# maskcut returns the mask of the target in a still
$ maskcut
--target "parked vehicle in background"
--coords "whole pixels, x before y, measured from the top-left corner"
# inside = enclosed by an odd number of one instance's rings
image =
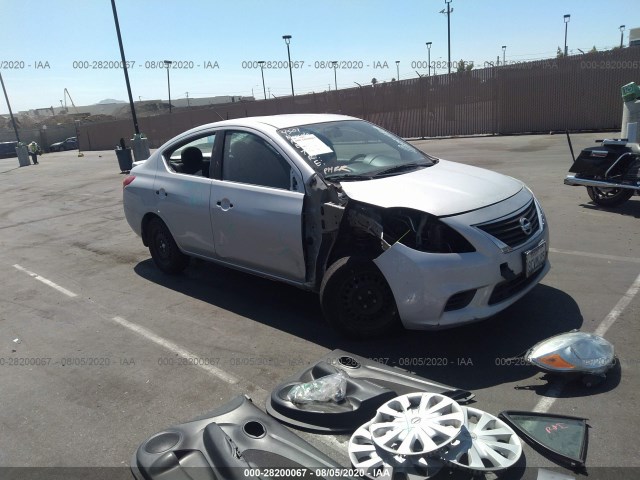
[[[381,335],[400,324],[409,329],[440,329],[477,321],[500,312],[530,291],[548,273],[548,226],[542,209],[530,190],[518,180],[491,171],[434,158],[378,126],[356,118],[339,115],[311,114],[246,118],[217,122],[192,129],[165,143],[145,161],[137,164],[123,182],[124,213],[130,226],[142,238],[159,270],[174,274],[185,268],[191,255],[318,293],[326,320],[351,338]]]
[[[586,187],[588,195],[595,204],[606,207],[612,207],[620,205],[628,200],[635,194],[640,194],[640,144],[618,139],[608,140],[598,140],[602,145],[583,149],[568,171],[576,175],[567,175],[564,181],[566,185]],[[573,149],[570,144],[572,155]]]
[[[0,158],[6,158],[17,157],[16,147],[18,142],[16,141],[12,141],[8,142],[0,142]]]
[[[63,141],[52,144],[49,148],[50,151],[53,152],[63,151],[77,149],[78,145],[77,138],[75,137],[69,137]]]

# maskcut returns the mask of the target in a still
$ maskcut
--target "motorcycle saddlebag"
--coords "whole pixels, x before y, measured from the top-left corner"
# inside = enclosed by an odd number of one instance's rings
[[[623,154],[631,151],[631,149],[623,145],[601,145],[603,146],[590,147],[583,150],[573,164],[569,171],[584,176],[603,176],[609,167]]]

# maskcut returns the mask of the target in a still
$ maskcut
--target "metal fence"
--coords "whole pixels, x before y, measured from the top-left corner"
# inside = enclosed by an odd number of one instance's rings
[[[189,128],[202,124],[240,117],[289,113],[340,113],[367,119],[405,138],[489,134],[507,134],[564,130],[604,130],[620,128],[622,107],[620,87],[632,81],[640,82],[640,48],[625,48],[605,52],[479,69],[457,73],[418,78],[327,92],[258,101],[225,104],[207,108],[180,109],[171,114],[139,119],[140,130],[148,136],[151,148],[157,147],[173,136]],[[80,125],[80,143],[83,150],[99,150],[113,148],[121,137],[126,139],[132,136],[131,119],[97,124]]]

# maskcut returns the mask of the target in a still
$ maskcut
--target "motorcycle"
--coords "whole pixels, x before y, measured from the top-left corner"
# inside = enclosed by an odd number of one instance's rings
[[[640,196],[640,145],[636,143],[631,143],[624,139],[613,139],[597,140],[600,146],[584,148],[576,159],[568,132],[567,138],[573,159],[573,164],[568,171],[576,175],[567,175],[564,181],[564,185],[579,186],[586,186],[589,197],[595,204],[606,207],[618,206],[631,198],[635,194]]]

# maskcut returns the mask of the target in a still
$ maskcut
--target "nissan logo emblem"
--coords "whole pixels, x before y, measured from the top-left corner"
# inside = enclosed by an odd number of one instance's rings
[[[519,219],[520,226],[525,235],[530,235],[533,229],[531,222],[524,216]]]

